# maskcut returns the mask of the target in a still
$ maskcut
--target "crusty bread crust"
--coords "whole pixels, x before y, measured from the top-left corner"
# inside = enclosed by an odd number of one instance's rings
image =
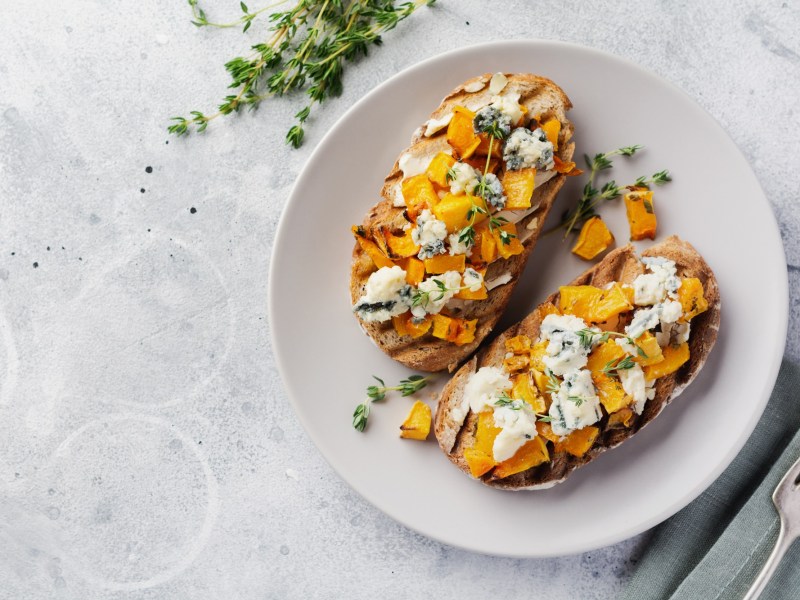
[[[642,256],[663,256],[676,262],[679,276],[699,278],[710,309],[691,320],[690,349],[690,360],[675,373],[657,380],[655,398],[646,402],[642,415],[635,415],[630,427],[622,429],[606,429],[607,416],[595,425],[602,429],[595,446],[583,457],[577,458],[564,452],[553,452],[550,462],[503,479],[493,479],[491,473],[481,478],[481,482],[494,487],[510,490],[539,489],[550,487],[564,480],[574,470],[590,462],[601,453],[622,443],[654,419],[696,376],[704,364],[716,341],[720,320],[720,298],[718,284],[710,267],[690,244],[673,236],[643,252]],[[489,345],[458,370],[445,387],[438,404],[434,422],[434,431],[441,448],[455,465],[469,475],[469,469],[463,455],[464,450],[474,444],[477,416],[470,411],[461,423],[453,419],[453,409],[461,403],[464,387],[471,374],[485,366],[501,366],[505,353],[505,340],[524,333],[533,340],[538,339],[540,324],[546,314],[540,306],[524,319],[501,334]],[[574,280],[570,285],[591,285],[602,287],[611,281],[630,282],[645,270],[630,244],[611,252],[599,263]],[[544,302],[557,304],[559,295],[557,291]]]
[[[531,206],[540,206],[516,225],[525,251],[506,260],[498,260],[490,265],[485,278],[489,281],[506,273],[511,275],[510,282],[489,291],[488,299],[480,301],[465,301],[453,315],[468,319],[479,319],[473,343],[460,346],[434,337],[429,333],[417,339],[398,336],[390,321],[369,323],[360,322],[362,328],[381,350],[394,359],[412,369],[434,372],[446,369],[452,371],[477,348],[486,336],[490,333],[505,309],[518,279],[537,241],[543,224],[566,177],[560,173],[534,190]],[[575,146],[571,141],[573,128],[565,113],[572,107],[568,97],[555,83],[545,78],[527,74],[508,74],[508,88],[520,92],[520,103],[528,109],[528,114],[558,118],[562,124],[557,155],[564,163],[571,160]],[[399,167],[399,156],[384,183],[381,194],[383,199],[369,210],[362,224],[365,228],[387,226],[393,229],[401,229],[407,222],[403,215],[404,209],[393,206],[403,174]],[[491,95],[487,89],[491,74],[485,74],[465,82],[450,93],[432,114],[430,119],[440,119],[456,106],[477,107],[489,103]],[[356,243],[352,255],[350,290],[351,300],[354,305],[362,295],[368,277],[376,269],[372,261]],[[427,138],[424,124],[415,132],[410,146],[401,155],[407,153],[417,156],[431,156],[450,147],[446,140],[446,128]],[[480,82],[486,84],[479,92],[464,91]]]

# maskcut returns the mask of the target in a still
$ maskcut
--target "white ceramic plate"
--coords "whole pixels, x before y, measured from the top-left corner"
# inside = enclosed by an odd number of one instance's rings
[[[270,314],[274,351],[291,401],[305,428],[327,460],[350,485],[378,508],[412,529],[446,543],[489,554],[517,556],[554,556],[584,551],[623,540],[662,522],[700,494],[732,460],[753,430],[774,383],[785,342],[788,300],[786,263],[776,223],[768,203],[745,159],[715,120],[677,88],[627,61],[587,48],[555,42],[521,41],[495,43],[460,49],[420,63],[383,83],[349,110],[321,142],[298,179],[282,217],[275,245],[270,278]],[[416,129],[452,88],[471,76],[496,71],[539,73],[556,81],[572,99],[577,156],[639,143],[647,149],[632,159],[619,159],[612,175],[619,182],[632,182],[637,176],[669,168],[675,181],[656,192],[659,240],[674,232],[695,245],[717,274],[722,296],[722,325],[717,345],[696,381],[647,429],[550,490],[512,493],[484,487],[451,465],[432,438],[426,443],[398,439],[398,429],[412,402],[397,395],[374,407],[367,432],[359,433],[351,427],[351,416],[373,374],[395,383],[411,373],[375,348],[351,314],[348,291],[352,239],[350,229],[378,199],[383,178]],[[546,237],[536,248],[500,326],[519,320],[556,287],[567,282],[586,268],[555,235]],[[616,201],[601,210],[619,241],[628,238],[623,207]],[[552,210],[550,222],[577,197],[585,177],[571,179]],[[428,389],[419,395],[434,404]]]

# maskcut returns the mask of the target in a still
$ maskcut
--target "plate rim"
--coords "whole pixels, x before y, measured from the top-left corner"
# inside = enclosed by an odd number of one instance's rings
[[[696,499],[713,484],[730,465],[750,438],[765,409],[775,385],[783,357],[788,331],[789,292],[786,253],[775,213],[755,173],[739,147],[716,118],[678,85],[627,58],[577,43],[537,38],[529,39],[496,40],[477,44],[469,44],[431,56],[407,66],[371,89],[340,115],[311,152],[293,183],[281,213],[274,238],[268,272],[267,315],[272,353],[290,404],[301,425],[327,463],[346,484],[374,507],[405,527],[437,542],[479,554],[515,558],[547,558],[573,555],[612,545],[633,537],[667,520]],[[774,238],[779,244],[782,260],[781,266],[785,276],[780,279],[780,290],[776,290],[780,309],[777,339],[770,357],[770,362],[758,400],[760,406],[752,414],[741,435],[720,461],[699,483],[682,495],[681,500],[674,502],[651,517],[632,526],[596,538],[589,544],[573,544],[569,550],[556,552],[488,552],[478,547],[454,541],[418,528],[393,510],[377,503],[369,492],[355,487],[331,461],[322,449],[322,444],[299,408],[295,391],[288,379],[273,325],[277,292],[274,283],[277,266],[276,253],[287,233],[287,216],[295,202],[298,183],[304,179],[310,167],[325,149],[338,130],[338,124],[357,111],[376,94],[396,80],[432,63],[448,59],[463,52],[515,46],[520,47],[560,47],[587,53],[636,71],[660,85],[666,85],[705,115],[719,132],[729,141],[740,159],[745,163],[769,212],[768,222]]]

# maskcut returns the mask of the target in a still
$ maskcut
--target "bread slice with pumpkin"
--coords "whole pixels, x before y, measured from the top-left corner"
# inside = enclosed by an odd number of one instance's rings
[[[353,252],[350,288],[353,310],[363,329],[386,354],[410,368],[426,371],[452,370],[476,349],[494,326],[506,306],[516,282],[539,237],[541,227],[567,174],[580,172],[571,161],[573,127],[566,114],[572,105],[564,92],[551,80],[533,75],[497,73],[472,78],[453,90],[412,137],[411,144],[394,163],[381,190],[382,200],[369,210],[361,225],[352,227],[356,242]]]
[[[612,251],[599,263],[568,285],[561,287],[527,317],[504,332],[458,370],[444,388],[435,416],[434,431],[441,448],[458,468],[489,486],[512,490],[548,488],[565,480],[574,470],[590,462],[601,453],[620,444],[653,420],[699,373],[715,343],[720,322],[720,294],[712,269],[691,245],[673,236],[643,252],[640,259],[630,245]]]

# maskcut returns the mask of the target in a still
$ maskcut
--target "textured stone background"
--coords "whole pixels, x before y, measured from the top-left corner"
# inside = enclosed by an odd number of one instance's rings
[[[287,151],[282,138],[299,103],[280,100],[254,114],[215,123],[204,138],[168,139],[165,118],[195,108],[209,109],[225,91],[224,61],[264,36],[257,22],[249,34],[193,28],[185,2],[71,0],[47,5],[5,1],[0,16],[0,595],[7,599],[346,598],[490,597],[502,589],[505,598],[609,598],[621,588],[648,534],[590,554],[551,560],[517,560],[483,557],[440,545],[399,526],[357,496],[332,472],[293,417],[273,362],[266,315],[267,272],[277,220],[294,180],[320,137],[353,102],[384,79],[419,60],[458,46],[495,39],[544,38],[572,41],[626,56],[683,88],[722,123],[752,163],[780,222],[790,268],[792,299],[788,356],[800,359],[800,248],[799,171],[800,9],[797,2],[743,0],[631,2],[441,0],[435,9],[422,11],[385,38],[388,44],[348,71],[345,94],[317,113],[302,150]],[[204,3],[211,17],[237,15],[237,2]],[[708,196],[726,211],[726,199],[713,197],[713,181],[724,173],[708,173]],[[755,246],[746,232],[730,232]]]

